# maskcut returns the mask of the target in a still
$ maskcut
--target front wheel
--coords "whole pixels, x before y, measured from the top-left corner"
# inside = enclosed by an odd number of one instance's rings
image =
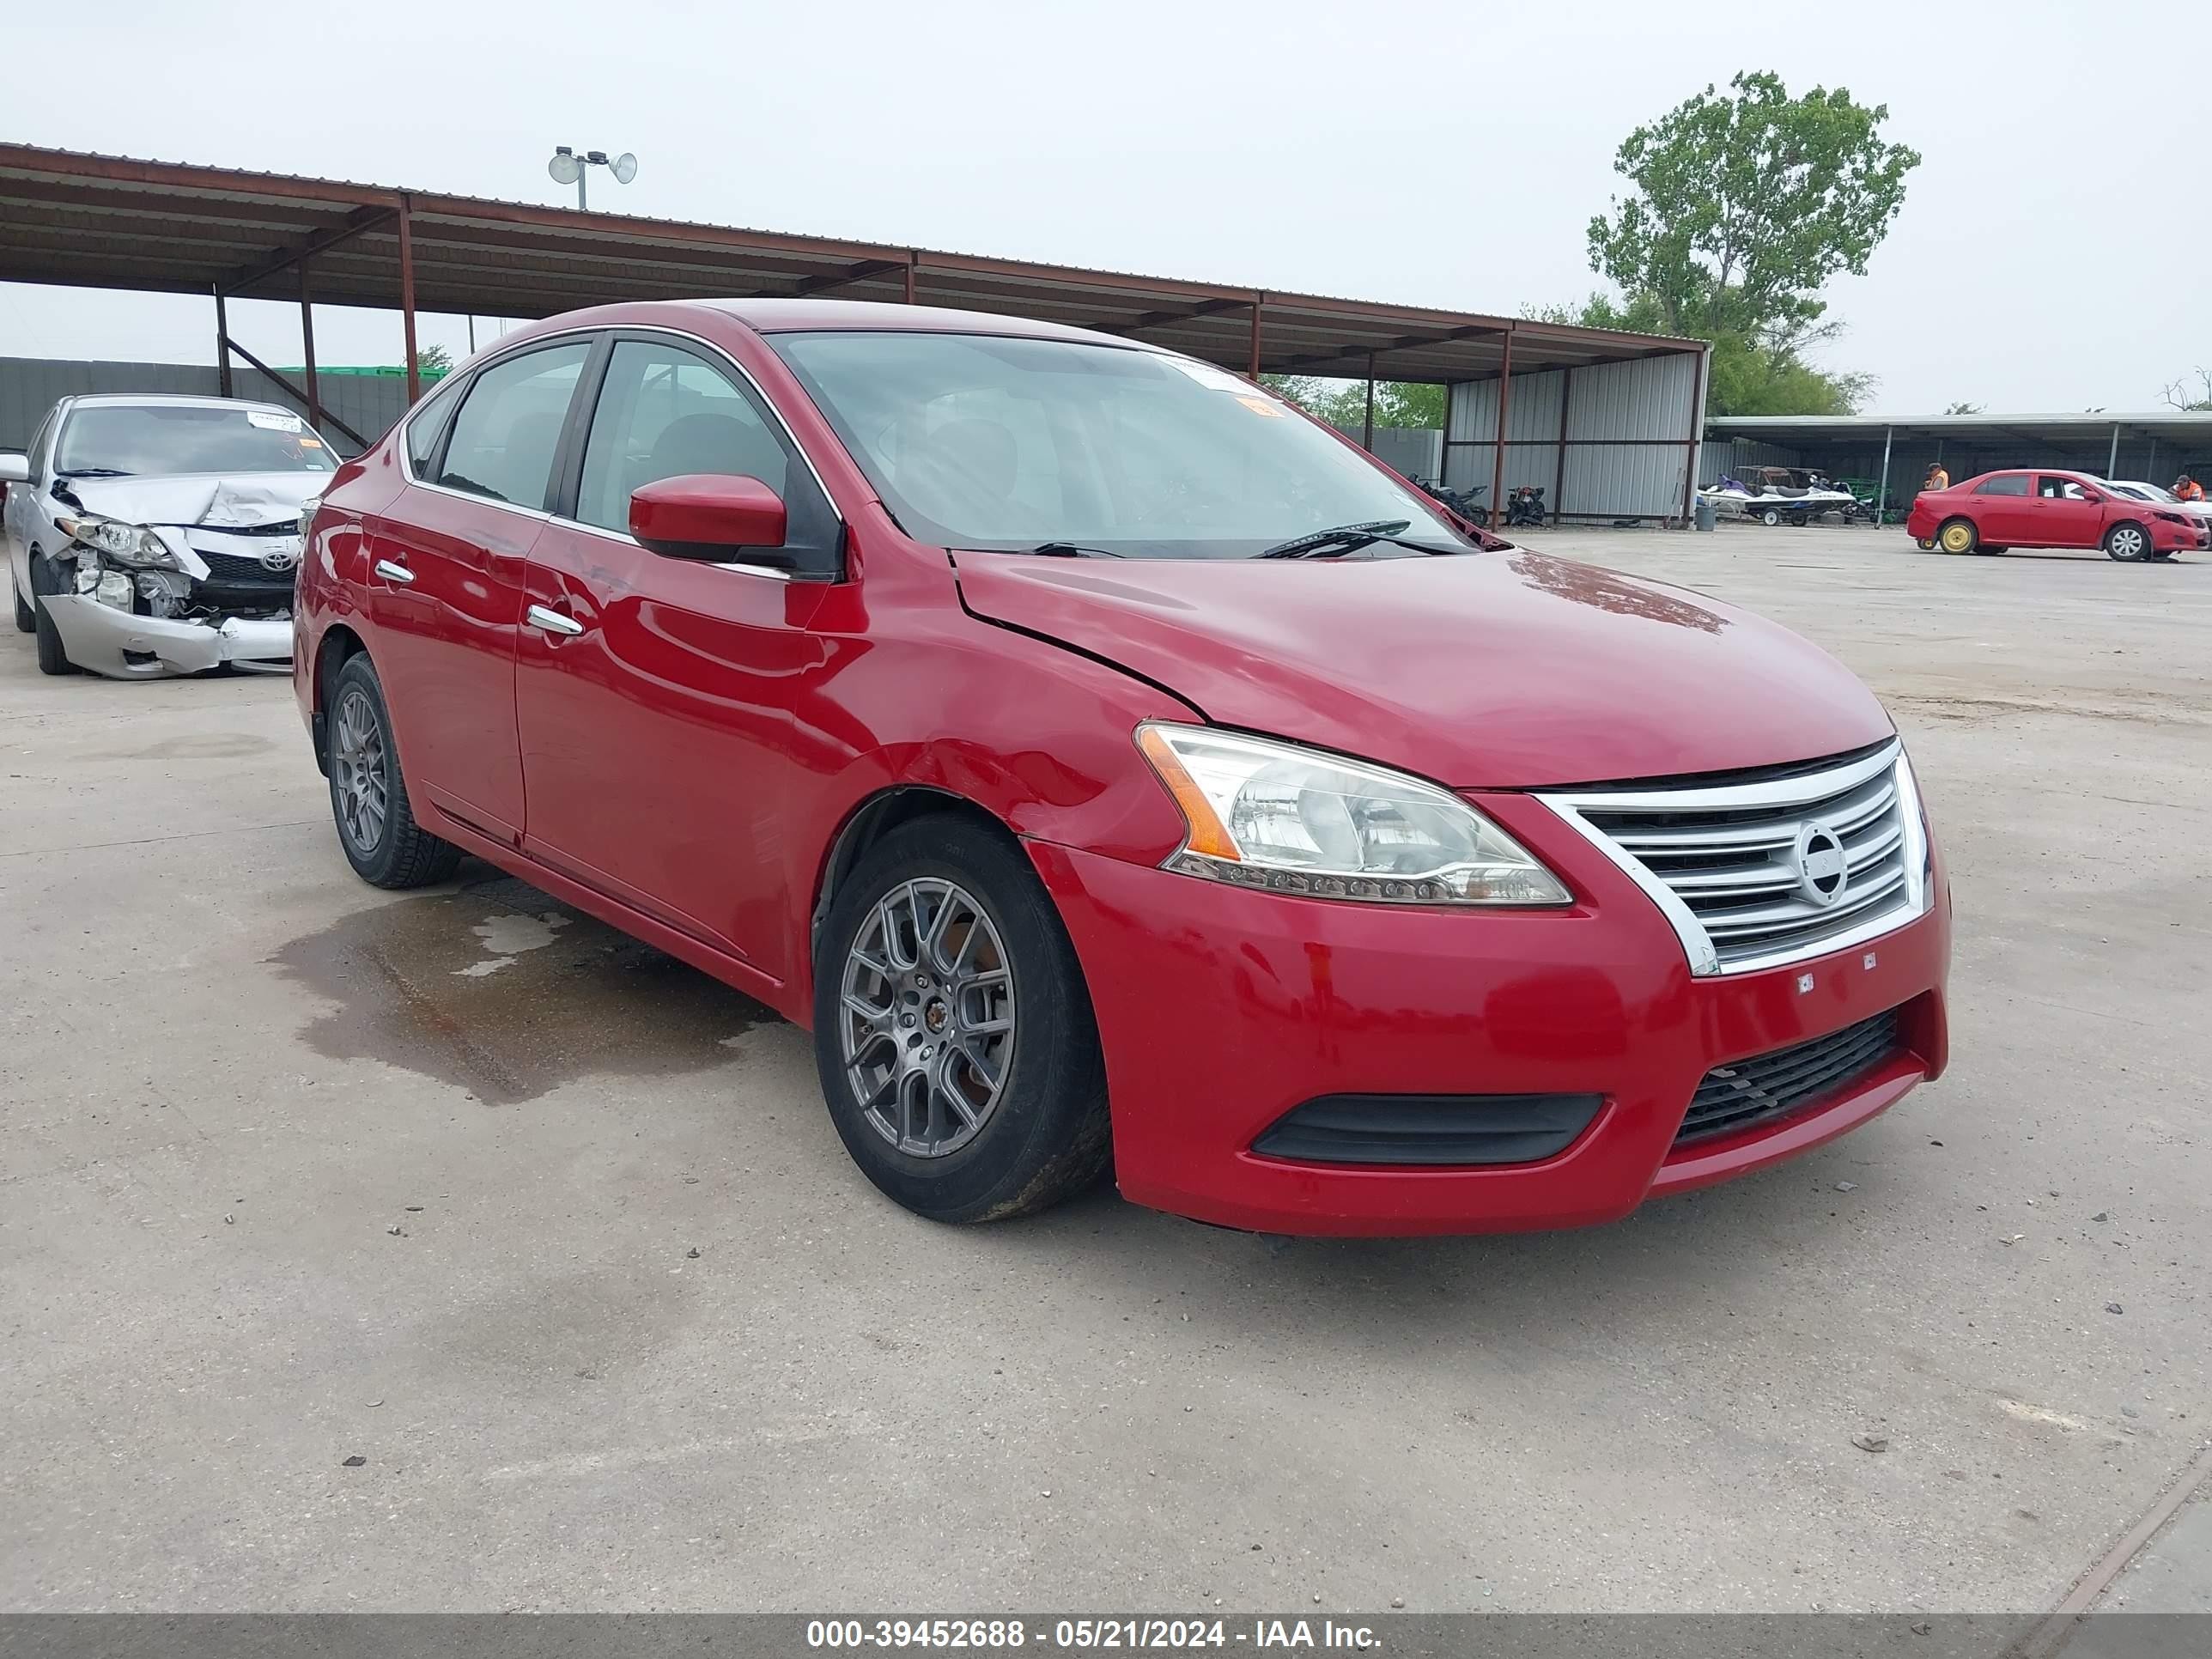
[[[1110,1162],[1110,1137],[1103,1060],[1086,988],[1063,925],[1042,884],[1011,838],[949,815],[902,824],[868,852],[836,894],[816,950],[815,1042],[819,1078],[836,1129],[860,1170],[888,1196],[923,1217],[951,1224],[994,1220],[1039,1211],[1091,1185]]]
[[[2149,556],[2153,550],[2149,537],[2141,526],[2132,523],[2123,523],[2112,526],[2105,538],[2103,547],[2112,559],[2120,562],[2140,562]]]
[[[19,632],[28,634],[36,632],[36,611],[34,607],[25,597],[15,581],[13,566],[10,561],[9,570],[9,585],[13,601],[15,626]]]
[[[412,813],[378,675],[366,653],[347,659],[330,692],[328,776],[333,815],[342,849],[356,872],[372,885],[389,890],[416,888],[450,879],[459,864],[461,849],[422,829]]]
[[[1771,507],[1763,510],[1760,514],[1760,521],[1765,527],[1776,527],[1781,523],[1782,516],[1779,511]]]
[[[38,603],[38,599],[65,592],[60,573],[43,556],[33,553],[30,559],[36,656],[40,672],[51,676],[65,676],[76,672],[47,606]]]

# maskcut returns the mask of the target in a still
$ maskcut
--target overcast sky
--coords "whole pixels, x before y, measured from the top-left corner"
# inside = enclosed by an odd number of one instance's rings
[[[1826,360],[1877,376],[1871,411],[1923,412],[1962,398],[2010,412],[2158,407],[2163,385],[2212,360],[2212,40],[2201,3],[1769,4],[1684,10],[1633,1],[1529,6],[1300,0],[996,3],[467,3],[289,8],[222,0],[104,0],[96,33],[71,6],[26,7],[9,21],[0,137],[45,145],[558,204],[574,198],[544,172],[553,144],[636,152],[642,167],[627,188],[595,176],[592,204],[623,211],[1498,313],[1588,293],[1584,227],[1617,185],[1611,157],[1627,130],[1740,69],[1778,70],[1794,93],[1823,83],[1891,106],[1888,135],[1923,152],[1897,225],[1863,277],[1839,280],[1827,295],[1846,329]],[[209,301],[0,285],[0,356],[212,362]],[[325,363],[398,362],[396,314],[318,308],[318,357]],[[300,361],[296,307],[246,303],[231,313],[240,341],[267,362]],[[424,337],[465,348],[461,319],[434,319]]]

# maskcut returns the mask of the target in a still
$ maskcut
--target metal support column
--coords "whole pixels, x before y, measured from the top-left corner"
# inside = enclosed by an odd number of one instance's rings
[[[227,326],[227,311],[225,296],[218,285],[215,292],[219,396],[228,398],[234,396],[230,346]]]
[[[1362,448],[1371,454],[1375,427],[1376,364],[1374,353],[1370,350],[1367,355],[1367,372]]]
[[[1261,300],[1255,298],[1251,306],[1248,378],[1256,382],[1260,380],[1261,355]]]
[[[299,262],[299,283],[303,339],[304,376],[307,411],[310,426],[319,428],[321,420],[317,368],[314,348],[310,282],[310,260],[304,258]]]
[[[903,304],[911,305],[915,304],[915,288],[917,257],[910,251],[902,274],[903,290],[902,295]]]
[[[2105,476],[2109,479],[2117,473],[2118,448],[2120,434],[2120,423],[2115,422],[2113,426],[2107,470]]]
[[[1681,509],[1681,526],[1686,529],[1692,526],[1705,397],[1705,378],[1707,363],[1707,350],[1700,349],[1698,354],[1693,372],[1689,434],[1685,441],[1685,475]]]
[[[401,303],[408,401],[410,405],[419,398],[420,390],[411,238],[411,200],[403,194],[398,220],[398,248],[399,265]]]
[[[1510,326],[1504,336],[1494,437],[1493,473],[1489,507],[1493,523],[1502,523],[1504,513],[1504,465],[1512,367],[1513,333]]]
[[[1881,474],[1875,506],[1875,522],[1878,527],[1882,522],[1887,502],[1887,484],[1890,465],[1893,428],[1886,427]]]
[[[1564,479],[1569,432],[1569,413],[1573,369],[1568,367],[1561,370],[1560,416],[1554,483],[1551,502],[1551,514],[1555,526],[1564,519]]]

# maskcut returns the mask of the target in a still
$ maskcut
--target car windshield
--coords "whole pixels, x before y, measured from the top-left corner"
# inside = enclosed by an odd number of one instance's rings
[[[2118,486],[2130,494],[2156,501],[2166,502],[2178,502],[2179,499],[2172,491],[2161,486],[2148,483],[2130,483]]]
[[[90,404],[73,409],[62,429],[55,460],[56,475],[68,477],[164,476],[223,472],[332,471],[337,464],[326,446],[300,417],[281,411],[246,407],[180,404]]]
[[[772,335],[769,342],[793,368],[907,533],[928,542],[963,549],[1020,551],[1047,546],[1133,557],[1249,558],[1293,538],[1340,526],[1389,526],[1391,534],[1445,551],[1469,548],[1424,495],[1375,466],[1263,389],[1216,368],[1149,350],[1055,340],[951,333],[848,331]],[[1353,541],[1371,554],[1405,551],[1395,543]]]

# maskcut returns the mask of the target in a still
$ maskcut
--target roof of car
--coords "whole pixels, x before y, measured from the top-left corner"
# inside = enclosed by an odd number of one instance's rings
[[[280,405],[256,400],[185,394],[137,393],[92,393],[76,395],[69,399],[73,407],[91,406],[160,406],[252,409],[292,415],[296,413]]]
[[[938,331],[1085,341],[1127,347],[1141,343],[1113,335],[1060,324],[991,313],[896,303],[805,298],[732,298],[684,300],[673,303],[720,312],[760,332],[895,331]]]

